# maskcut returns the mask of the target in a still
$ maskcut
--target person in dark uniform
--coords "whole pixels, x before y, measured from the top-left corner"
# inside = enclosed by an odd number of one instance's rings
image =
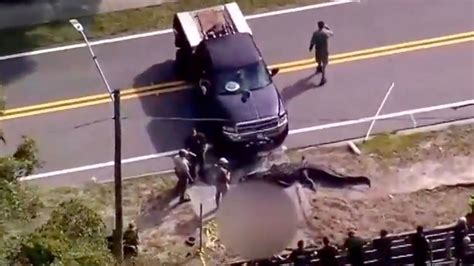
[[[461,265],[461,261],[462,262],[466,252],[465,251],[464,239],[467,235],[468,237],[468,232],[467,221],[465,217],[461,217],[458,221],[454,228],[454,257],[456,258],[456,262],[455,264],[456,266]]]
[[[361,238],[357,236],[355,236],[355,232],[351,230],[348,234],[348,238],[346,240],[344,244],[344,246],[347,250],[347,257],[349,262],[352,266],[356,266],[365,265],[364,251],[365,241]]]
[[[318,252],[318,256],[320,261],[320,265],[323,266],[338,266],[339,264],[336,257],[338,253],[338,251],[336,247],[330,244],[328,237],[324,237],[323,240],[324,247],[319,250]]]
[[[415,234],[411,236],[410,235],[410,240],[412,247],[414,261],[414,265],[417,266],[427,266],[426,262],[429,258],[430,247],[429,242],[425,235],[424,236],[423,228],[422,226],[418,226]]]
[[[304,241],[300,239],[297,243],[297,249],[293,250],[294,251],[290,254],[289,259],[293,264],[295,266],[303,266],[310,265],[310,253],[304,249]]]
[[[138,255],[138,251],[139,239],[138,231],[134,223],[130,223],[127,229],[124,233],[123,235],[124,245],[124,257],[126,258],[135,257]]]
[[[198,175],[203,178],[203,174],[205,163],[205,157],[207,142],[205,135],[202,133],[197,131],[195,127],[192,130],[192,134],[186,139],[185,144],[185,148],[189,151],[196,155],[195,157],[191,158],[190,163],[190,172],[193,179],[196,180],[196,168],[198,168]]]
[[[381,230],[380,234],[380,238],[376,239],[373,240],[373,246],[376,250],[377,251],[378,259],[377,265],[384,266],[389,266],[393,265],[392,259],[391,244],[391,240],[388,236],[388,232],[385,230]]]
[[[328,63],[329,52],[328,47],[328,39],[334,34],[328,26],[322,21],[317,22],[318,28],[313,34],[310,42],[309,51],[312,52],[313,46],[315,49],[315,58],[317,65],[316,74],[322,73],[322,77],[320,83],[320,87],[326,83],[325,70]]]

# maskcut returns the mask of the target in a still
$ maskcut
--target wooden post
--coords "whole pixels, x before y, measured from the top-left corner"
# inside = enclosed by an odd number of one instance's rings
[[[200,227],[199,225],[200,231],[200,241],[199,248],[202,253],[203,243],[203,205],[201,202],[200,207]]]
[[[123,260],[123,224],[122,201],[122,184],[121,161],[121,126],[120,103],[120,90],[114,90],[113,93],[114,117],[115,137],[115,153],[114,174],[115,196],[115,214],[114,249],[114,254],[118,262],[121,263]]]

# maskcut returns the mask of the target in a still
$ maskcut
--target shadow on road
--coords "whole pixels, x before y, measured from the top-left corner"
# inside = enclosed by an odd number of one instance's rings
[[[31,73],[36,69],[37,63],[33,60],[28,57],[22,57],[20,58],[0,61],[0,85],[6,86],[8,90],[8,85],[16,80],[21,78]]]
[[[147,127],[147,132],[156,152],[159,153],[174,150],[181,148],[187,135],[190,134],[191,130],[194,125],[194,121],[185,120],[195,118],[195,108],[191,90],[187,89],[180,91],[148,96],[139,98],[144,112],[149,120]],[[141,87],[176,80],[173,71],[173,67],[174,61],[169,60],[160,64],[156,64],[134,78],[134,87]]]
[[[281,93],[281,95],[283,99],[286,103],[290,101],[290,100],[311,89],[319,87],[318,83],[314,83],[315,74],[312,74],[298,81],[292,85],[284,88]]]
[[[176,81],[177,78],[174,72],[174,60],[168,60],[161,63],[152,66],[134,78],[134,87],[138,87],[149,86],[155,84],[163,83],[167,82]]]
[[[169,93],[140,97],[142,107],[149,121],[147,125],[147,132],[157,154],[183,148],[185,140],[191,133],[192,128],[197,126],[197,122],[190,119],[200,118],[196,100],[196,95],[193,88]],[[140,87],[177,80],[173,70],[174,60],[168,60],[160,64],[156,64],[134,78],[134,87]],[[216,162],[221,156],[228,158],[231,163],[231,167],[237,171],[241,171],[256,163],[257,157],[256,152],[244,153],[229,150],[225,148],[218,151],[214,150],[209,151],[207,157],[207,162],[209,166]],[[212,143],[213,139],[209,139]]]

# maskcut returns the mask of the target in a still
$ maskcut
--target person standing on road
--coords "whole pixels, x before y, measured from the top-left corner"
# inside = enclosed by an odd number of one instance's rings
[[[314,47],[315,49],[315,58],[317,65],[316,74],[322,73],[322,77],[319,86],[323,86],[327,81],[325,76],[325,72],[328,61],[329,54],[328,45],[328,39],[334,34],[330,28],[322,21],[317,22],[318,28],[313,34],[310,42],[309,51],[311,52]]]
[[[190,153],[182,148],[174,158],[174,167],[175,173],[178,179],[178,184],[177,182],[176,190],[180,198],[179,203],[189,202],[190,200],[189,196],[186,193],[187,187],[189,182],[193,183],[194,181],[190,173],[190,165],[189,161],[186,157]]]
[[[215,166],[216,172],[216,178],[215,182],[216,186],[216,194],[215,198],[216,204],[216,208],[219,208],[220,202],[227,192],[230,186],[231,179],[230,175],[230,171],[228,169],[228,164],[229,164],[228,160],[224,158],[220,158],[218,162]]]
[[[190,172],[193,179],[196,180],[196,169],[198,166],[198,174],[202,179],[205,163],[205,156],[207,144],[206,138],[204,134],[196,130],[196,128],[192,128],[192,134],[186,139],[185,144],[186,149],[191,152],[197,155],[190,160]]]
[[[380,238],[376,239],[373,240],[373,246],[377,251],[378,257],[378,261],[377,265],[384,266],[388,266],[393,265],[392,260],[391,244],[391,239],[387,237],[389,233],[385,230],[381,230],[380,234]]]

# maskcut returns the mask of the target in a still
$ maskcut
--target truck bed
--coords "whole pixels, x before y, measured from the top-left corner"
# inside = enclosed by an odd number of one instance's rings
[[[237,3],[234,2],[223,5],[215,6],[193,11],[185,12],[181,12],[176,15],[180,23],[186,37],[191,47],[195,47],[204,39],[212,37],[212,34],[219,31],[228,33],[237,32],[253,34],[252,33]]]

